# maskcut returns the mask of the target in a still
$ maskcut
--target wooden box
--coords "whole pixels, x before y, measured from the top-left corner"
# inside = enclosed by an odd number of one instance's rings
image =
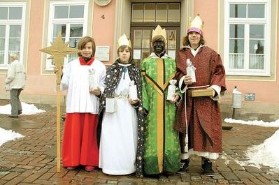
[[[189,95],[192,97],[201,97],[206,96],[213,97],[215,95],[215,91],[213,89],[209,88],[205,88],[201,89],[190,89],[189,91]]]

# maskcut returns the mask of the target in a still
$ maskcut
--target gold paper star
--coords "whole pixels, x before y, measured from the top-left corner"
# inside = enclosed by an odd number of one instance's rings
[[[53,43],[51,43],[51,46],[41,49],[40,51],[48,54],[52,56],[51,57],[54,61],[55,66],[57,71],[56,74],[57,85],[59,85],[61,80],[62,68],[64,61],[64,57],[66,57],[68,53],[69,54],[77,53],[79,50],[75,48],[72,48],[68,47],[69,42],[64,43],[64,42],[62,39],[61,33],[58,33],[57,37]]]

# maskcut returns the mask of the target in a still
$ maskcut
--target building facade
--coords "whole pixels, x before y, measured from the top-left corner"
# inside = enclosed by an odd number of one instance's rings
[[[4,80],[7,72],[9,53],[16,52],[26,68],[27,74],[27,82],[26,87],[22,94],[22,100],[27,102],[56,104],[56,77],[53,71],[53,62],[49,55],[43,53],[39,50],[50,45],[60,32],[64,41],[69,42],[69,47],[76,47],[79,39],[86,35],[93,36],[97,45],[96,57],[109,66],[116,58],[117,39],[124,33],[130,36],[133,46],[133,56],[138,63],[151,53],[150,43],[152,30],[159,24],[167,30],[167,53],[175,58],[176,53],[182,45],[182,41],[190,21],[198,13],[204,22],[203,30],[206,44],[221,54],[226,71],[228,89],[221,101],[222,105],[231,106],[233,87],[237,86],[243,95],[243,111],[261,113],[268,109],[272,115],[279,111],[279,82],[277,77],[279,73],[278,38],[278,18],[279,4],[277,0],[212,0],[208,1],[200,0],[161,0],[157,1],[143,0],[19,0],[13,1],[7,0],[0,0],[0,81],[0,99],[9,99],[9,93],[4,90]],[[77,55],[73,54],[67,56],[64,62],[68,62]]]

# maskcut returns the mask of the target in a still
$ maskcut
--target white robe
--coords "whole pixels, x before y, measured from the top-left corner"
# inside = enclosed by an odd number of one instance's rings
[[[63,76],[61,82],[61,90],[67,90],[66,105],[66,113],[86,113],[99,114],[99,98],[93,94],[89,92],[89,70],[94,69],[99,87],[103,92],[104,86],[104,81],[106,73],[106,68],[104,64],[98,60],[94,60],[91,65],[80,65],[79,59],[76,59],[63,66]]]
[[[114,175],[122,175],[134,173],[136,168],[135,166],[137,143],[137,116],[135,108],[129,103],[128,98],[128,93],[130,78],[127,71],[124,78],[124,73],[123,73],[119,84],[115,91],[116,93],[116,112],[112,113],[108,113],[104,112],[104,115],[102,123],[101,139],[100,144],[99,163],[99,167],[102,168],[103,173]]]

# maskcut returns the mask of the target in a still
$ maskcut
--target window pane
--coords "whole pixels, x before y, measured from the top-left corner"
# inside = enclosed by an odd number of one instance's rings
[[[230,18],[246,18],[246,4],[230,4]]]
[[[71,25],[70,26],[70,37],[82,37],[83,33],[83,25],[81,24],[73,24]]]
[[[249,59],[249,69],[264,69],[264,55],[260,55],[250,54]]]
[[[150,46],[151,40],[150,42],[151,34],[151,30],[143,30],[142,44],[142,48],[148,48],[149,50]]]
[[[144,4],[144,22],[154,22],[155,20],[155,3],[146,3],[148,4]]]
[[[167,49],[176,49],[176,30],[167,30],[167,42],[168,46]]]
[[[83,25],[81,24],[77,24],[75,25],[70,25],[70,31],[69,46],[72,47],[76,48],[77,46],[77,44],[79,40],[82,36],[83,32]]]
[[[231,24],[230,27],[230,38],[244,38],[244,25],[242,24]]]
[[[68,8],[70,7],[66,6],[55,6],[54,17],[55,18],[68,18]]]
[[[21,26],[19,25],[11,25],[10,28],[10,37],[21,37]]]
[[[0,48],[0,64],[4,64],[4,50],[1,50]],[[1,40],[1,39],[0,38],[0,40]]]
[[[244,55],[243,53],[241,54],[229,54],[229,68],[232,69],[244,69]]]
[[[230,39],[229,48],[229,65],[231,69],[243,69],[244,67],[244,39]]]
[[[264,38],[264,25],[250,25],[250,38]]]
[[[250,40],[249,45],[249,69],[264,69],[264,40]]]
[[[142,30],[135,30],[134,33],[134,43],[133,41],[134,45],[134,48],[141,48],[141,46],[142,42],[141,44],[142,38]]]
[[[0,37],[5,37],[5,32],[6,26],[2,25],[0,25]]]
[[[0,51],[4,50],[5,42],[5,38],[1,37],[0,38]]]
[[[0,20],[7,20],[8,18],[8,8],[6,7],[0,7]]]
[[[230,39],[229,48],[229,52],[232,53],[244,53],[244,39]]]
[[[263,4],[249,4],[248,7],[248,18],[264,18],[265,16],[265,5]]]
[[[165,3],[158,3],[156,6],[156,22],[167,22],[167,4]]]
[[[5,30],[6,26],[2,25],[0,25],[0,64],[4,64],[4,56],[5,40]]]
[[[77,46],[79,38],[69,38],[69,47],[73,48],[77,48]]]
[[[150,53],[150,50],[148,49],[143,49],[142,52],[141,57],[142,55],[142,59],[149,57]]]
[[[53,27],[53,37],[55,37],[59,34],[57,33],[61,33],[61,36],[64,38],[66,34],[66,24],[54,24]]]
[[[250,40],[249,47],[249,52],[253,54],[264,54],[264,40]]]
[[[20,7],[10,7],[9,10],[9,19],[22,19],[22,8]]]
[[[9,52],[20,52],[20,38],[10,38],[9,41]]]
[[[143,4],[133,4],[132,9],[132,22],[143,22]]]
[[[9,52],[16,52],[20,53],[20,47],[21,31],[21,26],[19,25],[12,25],[10,26],[9,41]]]
[[[180,22],[180,4],[178,3],[169,3],[168,10],[168,22]]]
[[[70,16],[68,17],[73,18],[83,18],[84,16],[84,6],[82,5],[76,5],[74,6],[70,6]]]

